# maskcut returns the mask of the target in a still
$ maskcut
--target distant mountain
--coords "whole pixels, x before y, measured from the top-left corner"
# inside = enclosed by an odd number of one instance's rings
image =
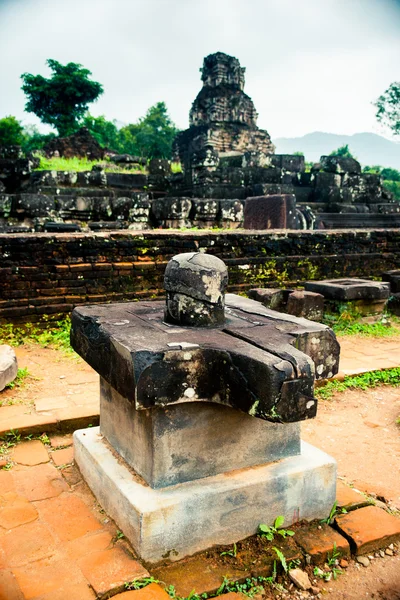
[[[360,133],[350,136],[319,132],[314,132],[297,138],[278,138],[272,141],[276,146],[276,153],[281,154],[292,154],[300,151],[304,153],[306,160],[314,162],[318,161],[321,155],[329,154],[341,146],[348,144],[350,150],[363,166],[382,165],[380,166],[396,168],[400,170],[400,144],[389,140],[381,136],[371,133]]]

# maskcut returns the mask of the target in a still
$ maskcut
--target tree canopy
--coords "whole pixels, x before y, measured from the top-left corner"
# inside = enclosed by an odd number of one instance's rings
[[[356,159],[356,158],[351,152],[347,143],[344,145],[335,150],[330,153],[330,156],[339,156]]]
[[[25,107],[25,111],[35,113],[42,122],[56,128],[60,136],[68,135],[74,132],[81,124],[83,118],[88,109],[88,104],[95,101],[103,92],[103,86],[99,83],[89,79],[91,72],[79,64],[71,62],[64,65],[53,59],[48,59],[47,63],[53,73],[50,78],[46,78],[41,75],[33,75],[25,72],[21,77],[23,82],[22,89],[28,99]]]
[[[400,82],[393,82],[377,100],[374,104],[377,110],[376,115],[377,120],[392,131],[393,135],[400,135]]]
[[[130,147],[130,153],[151,158],[171,158],[172,143],[178,131],[175,125],[170,118],[165,102],[159,102],[148,109],[145,117],[139,119],[138,123],[128,125],[120,130],[121,139],[126,147]]]
[[[25,139],[23,126],[21,124],[14,116],[10,115],[0,119],[0,146],[22,145]]]

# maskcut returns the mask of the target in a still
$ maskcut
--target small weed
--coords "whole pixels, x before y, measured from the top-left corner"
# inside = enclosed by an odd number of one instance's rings
[[[237,546],[235,542],[233,545],[233,547],[231,550],[225,551],[220,553],[220,556],[230,556],[236,558],[237,554]]]
[[[27,367],[23,368],[18,368],[17,374],[15,379],[11,382],[6,385],[4,389],[13,389],[16,387],[20,388],[27,384],[26,383],[25,379],[26,380],[30,375],[29,371]]]
[[[335,501],[327,518],[321,520],[320,523],[330,525],[338,514],[347,514],[347,510],[343,508],[339,509],[338,509],[337,505],[337,501]]]
[[[277,555],[280,562],[286,574],[288,571],[288,567],[286,559],[282,551],[274,546],[273,549]]]
[[[124,533],[122,531],[118,530],[117,531],[116,536],[115,536],[117,540],[124,539],[125,537]]]
[[[269,526],[264,524],[259,524],[259,531],[261,536],[266,538],[268,541],[272,541],[275,535],[279,535],[283,537],[292,536],[296,534],[290,530],[283,529],[282,526],[284,522],[284,516],[278,516],[275,521],[273,526]]]
[[[327,559],[327,563],[329,567],[333,567],[333,566],[337,565],[337,562],[341,555],[340,551],[337,550],[337,547],[335,542],[334,545],[332,552],[332,553],[331,557],[328,552]]]
[[[125,589],[128,590],[138,590],[143,588],[151,584],[152,583],[159,583],[159,580],[156,580],[154,577],[150,576],[152,577],[143,578],[135,580],[125,583]]]
[[[42,433],[37,439],[41,441],[42,443],[46,445],[50,445],[51,443],[49,438],[47,434],[46,433]]]
[[[334,581],[337,579],[338,575],[342,574],[342,570],[338,566],[338,560],[341,554],[337,549],[335,542],[334,545],[332,555],[327,554],[327,562],[325,565],[326,569],[324,570],[318,567],[314,567],[314,575],[326,581],[330,581],[333,576]]]
[[[329,313],[324,315],[324,323],[331,327],[336,334],[344,336],[352,336],[356,335],[364,337],[396,337],[400,336],[400,329],[398,326],[398,321],[395,317],[384,314],[376,323],[369,324],[361,321],[362,315],[358,312],[350,308],[345,304],[338,306],[338,314],[331,314]]]

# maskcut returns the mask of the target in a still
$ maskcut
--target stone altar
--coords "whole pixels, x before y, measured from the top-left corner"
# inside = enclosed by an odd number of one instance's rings
[[[225,293],[228,269],[218,258],[200,252],[175,256],[167,266],[165,280],[168,301],[100,305],[76,308],[72,317],[71,341],[74,348],[101,376],[100,427],[74,432],[75,459],[85,479],[106,511],[117,523],[142,558],[154,563],[166,557],[177,559],[216,544],[229,544],[255,533],[260,522],[273,522],[277,515],[284,515],[286,523],[326,516],[335,500],[336,464],[332,458],[300,440],[299,421],[316,416],[317,402],[313,395],[314,377],[331,377],[338,369],[339,346],[332,331],[326,326],[275,312],[252,300]]]

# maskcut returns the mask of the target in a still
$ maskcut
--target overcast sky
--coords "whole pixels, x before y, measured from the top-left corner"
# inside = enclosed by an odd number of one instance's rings
[[[22,72],[49,75],[45,60],[51,57],[63,63],[78,62],[92,71],[93,78],[103,84],[105,91],[102,97],[90,107],[91,113],[126,123],[135,122],[154,103],[164,100],[175,123],[181,128],[187,128],[190,106],[201,86],[199,69],[205,55],[218,51],[236,56],[246,68],[246,92],[252,97],[259,115],[258,125],[268,130],[272,137],[294,137],[317,131],[347,134],[368,131],[384,133],[375,120],[372,102],[394,81],[400,81],[400,0],[0,0],[0,118],[12,113],[25,124],[38,122],[34,115],[24,112],[25,97],[20,89]]]

